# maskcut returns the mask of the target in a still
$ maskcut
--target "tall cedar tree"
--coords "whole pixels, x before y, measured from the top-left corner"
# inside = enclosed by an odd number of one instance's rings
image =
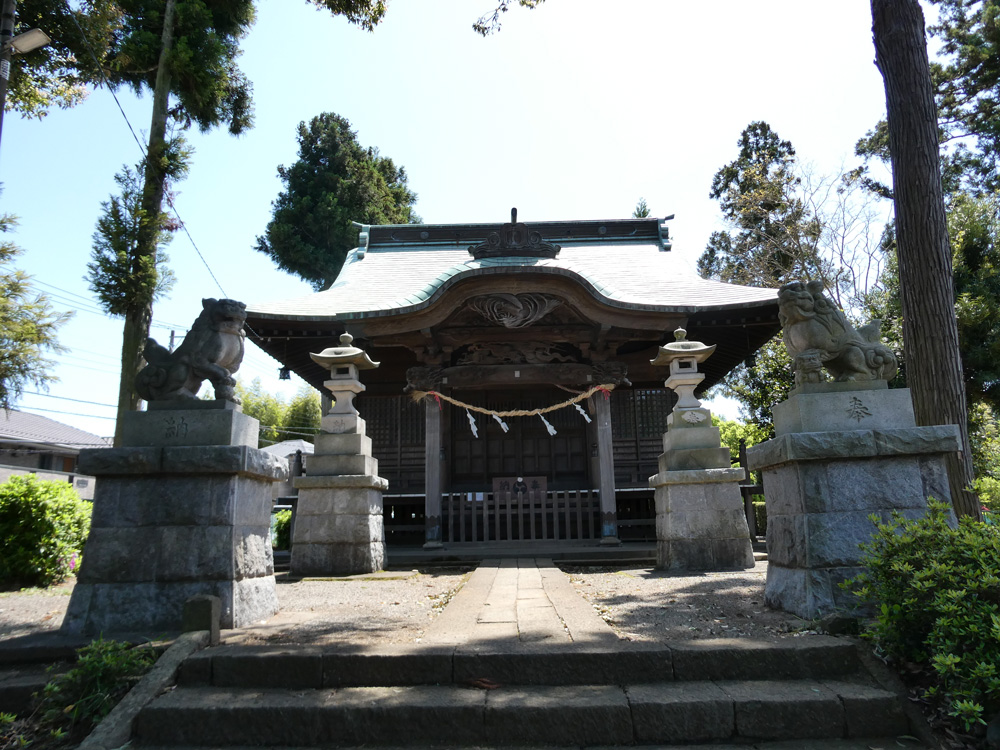
[[[196,123],[203,132],[225,122],[233,135],[241,133],[252,124],[251,86],[236,65],[239,40],[247,33],[254,19],[254,5],[248,0],[119,0],[122,22],[105,62],[108,80],[113,87],[127,86],[139,93],[148,88],[153,92],[152,112],[138,216],[134,239],[134,266],[154,268],[163,229],[163,203],[168,177],[181,171],[176,143],[166,137],[169,118],[184,128]],[[139,400],[133,385],[142,363],[142,354],[152,317],[153,285],[142,283],[132,286],[135,296],[126,295],[120,313],[124,319],[115,445],[120,445],[124,413],[138,408]],[[170,106],[171,94],[177,100]]]
[[[380,156],[378,150],[361,146],[347,119],[333,113],[324,113],[298,125],[299,159],[291,167],[278,166],[278,174],[285,188],[272,204],[273,215],[263,235],[257,238],[256,249],[270,257],[282,269],[298,275],[318,289],[329,288],[337,277],[349,250],[356,245],[358,232],[352,221],[364,224],[404,224],[419,221],[412,209],[417,196],[408,188],[405,170],[395,166],[391,159]]]
[[[114,0],[85,0],[73,3],[73,9],[63,0],[18,0],[15,34],[36,28],[44,29],[51,39],[49,44],[19,56],[11,68],[6,104],[7,111],[15,111],[25,117],[41,118],[53,107],[68,108],[76,105],[87,96],[87,85],[100,82],[98,62],[106,57],[121,19],[122,10]]]
[[[167,138],[168,120],[184,128],[196,125],[204,132],[223,123],[234,136],[252,126],[251,84],[236,65],[240,41],[254,22],[255,8],[252,0],[118,0],[119,23],[102,66],[112,87],[128,86],[139,93],[147,89],[152,90],[152,111],[135,243],[136,266],[154,267],[163,227],[163,204],[168,177],[179,172],[177,141]],[[134,387],[152,316],[152,295],[146,293],[125,301],[122,359],[115,444],[120,444],[123,413],[138,408],[139,399]],[[372,29],[385,12],[384,0],[319,0],[315,3],[345,16],[353,23]],[[133,288],[150,290],[150,284],[138,284]]]
[[[130,19],[128,15],[142,10],[137,4],[115,0],[79,0],[71,5],[63,0],[18,0],[15,34],[34,28],[44,29],[53,40],[47,45],[20,56],[12,67],[6,104],[9,111],[16,111],[26,117],[42,117],[54,106],[65,108],[79,104],[87,95],[87,86],[101,83],[99,69],[112,74],[110,55],[120,63],[122,58],[116,51],[121,35],[129,33],[137,17]],[[311,4],[324,8],[369,31],[381,20],[387,10],[385,0],[308,0]],[[149,41],[155,43],[160,37],[159,29],[149,28]],[[216,13],[222,5],[215,2],[211,12]]]
[[[984,415],[990,416],[1000,412],[1000,199],[996,196],[975,197],[960,191],[949,198],[948,227],[951,244],[957,326],[971,432],[983,433]],[[891,257],[881,277],[882,289],[867,298],[869,316],[883,320],[882,332],[891,348],[898,352],[903,350],[902,317],[899,294],[899,280],[894,231],[891,225],[885,235],[886,251]],[[971,446],[977,477],[981,475],[987,463],[982,458],[984,451],[993,450],[989,444],[978,443],[973,436]],[[892,385],[906,386],[906,356],[900,356],[900,373]]]
[[[929,0],[938,9],[938,22],[927,30],[940,44],[938,59],[929,64],[938,110],[938,137],[944,148],[940,154],[945,195],[963,190],[976,197],[997,193],[1000,188],[998,165],[1000,158],[1000,0]],[[856,145],[856,153],[867,161],[873,159],[890,162],[888,124],[883,120],[864,136]],[[891,188],[868,176],[866,166],[858,170],[870,190],[883,197],[892,198]]]
[[[26,385],[42,388],[55,379],[50,373],[53,364],[45,356],[46,352],[58,353],[65,350],[58,344],[57,329],[69,318],[71,314],[54,312],[45,296],[35,292],[31,285],[31,277],[13,266],[13,261],[23,251],[10,241],[0,241],[0,408],[9,409],[18,401]],[[0,235],[12,231],[16,223],[12,216],[0,215]]]
[[[724,217],[734,231],[713,233],[697,265],[701,276],[738,284],[772,286],[789,278],[822,278],[822,271],[818,251],[821,226],[797,194],[800,182],[795,173],[795,150],[789,141],[781,139],[766,122],[758,121],[749,124],[740,134],[738,158],[718,170],[712,181],[709,197],[718,200]]]
[[[930,0],[938,9],[938,22],[928,30],[941,42],[940,55],[944,61],[931,64],[931,73],[937,96],[939,129],[943,140],[958,146],[949,153],[945,175],[961,173],[965,187],[975,193],[994,193],[1000,190],[998,163],[1000,159],[1000,0]],[[974,148],[970,149],[966,143],[970,141]]]
[[[714,231],[697,263],[700,276],[739,284],[768,287],[793,278],[823,278],[818,248],[822,227],[817,218],[810,214],[798,193],[800,181],[795,172],[795,150],[790,142],[782,139],[766,122],[758,121],[749,124],[740,134],[738,158],[718,169],[711,184],[710,197],[718,200],[724,217],[732,231]],[[727,376],[721,386],[723,393],[741,401],[743,416],[770,435],[773,431],[771,412],[774,403],[786,397],[793,384],[790,362],[780,338],[775,338]]]
[[[905,352],[910,365],[907,371],[918,425],[958,424],[961,439],[959,452],[946,456],[953,502],[957,514],[980,518],[978,499],[969,489],[974,478],[968,435],[965,391],[954,306],[953,275],[940,168],[937,114],[925,38],[923,13],[917,0],[871,0],[876,63],[885,82],[889,144],[892,162],[897,248]]]
[[[126,167],[115,176],[120,192],[102,204],[102,213],[93,236],[92,253],[87,276],[90,288],[108,315],[124,316],[134,300],[156,300],[165,294],[173,284],[174,276],[167,266],[167,257],[163,249],[170,238],[171,225],[162,213],[157,223],[159,229],[156,239],[157,251],[153,257],[138,253],[139,229],[144,219],[141,203],[142,193],[142,165],[134,169]]]

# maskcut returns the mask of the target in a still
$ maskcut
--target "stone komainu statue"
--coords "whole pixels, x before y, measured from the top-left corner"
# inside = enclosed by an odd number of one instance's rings
[[[148,364],[136,377],[135,388],[140,397],[148,401],[186,400],[195,399],[203,381],[207,379],[213,384],[216,398],[239,403],[234,393],[235,379],[231,376],[239,369],[244,353],[244,333],[242,329],[246,318],[246,305],[233,299],[202,299],[203,310],[178,348],[171,353],[152,338],[148,338],[143,354]]]
[[[835,381],[891,380],[897,372],[897,361],[893,352],[880,341],[880,320],[875,320],[860,329],[855,329],[833,302],[823,294],[823,284],[819,281],[795,281],[784,285],[778,290],[779,317],[783,330],[783,341],[792,359],[796,385],[826,380],[821,369],[825,367]]]

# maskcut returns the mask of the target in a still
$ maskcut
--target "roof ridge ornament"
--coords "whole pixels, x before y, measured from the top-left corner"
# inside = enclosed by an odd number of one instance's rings
[[[528,228],[526,224],[517,222],[517,210],[515,206],[511,211],[511,222],[502,225],[498,231],[490,232],[484,241],[477,245],[469,246],[469,253],[476,259],[512,256],[550,258],[555,258],[560,250],[560,246],[543,240],[540,232]]]

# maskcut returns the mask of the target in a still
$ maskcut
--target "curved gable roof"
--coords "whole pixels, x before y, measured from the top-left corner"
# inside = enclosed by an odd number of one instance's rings
[[[491,274],[554,274],[574,279],[596,299],[609,306],[641,310],[686,313],[773,304],[778,290],[738,286],[709,280],[678,270],[676,262],[655,235],[614,237],[576,235],[566,238],[555,236],[562,246],[556,257],[532,257],[514,253],[500,257],[474,258],[469,252],[469,237],[484,236],[496,225],[467,225],[455,228],[457,239],[441,241],[421,225],[414,227],[371,227],[370,231],[388,239],[351,250],[335,283],[329,289],[299,298],[248,305],[248,310],[254,317],[311,320],[342,320],[402,315],[425,308],[450,287],[466,279]],[[390,239],[396,234],[422,229],[416,241]],[[630,224],[653,223],[662,231],[659,220],[635,220]],[[602,224],[598,222],[566,222],[567,226]],[[446,225],[438,225],[431,228],[442,230]],[[624,222],[604,222],[608,225]]]

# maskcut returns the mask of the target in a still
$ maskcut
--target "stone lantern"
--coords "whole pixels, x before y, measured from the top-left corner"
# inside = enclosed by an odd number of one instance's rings
[[[340,336],[340,346],[330,347],[317,354],[309,354],[313,361],[330,371],[330,379],[325,381],[324,385],[331,393],[335,403],[329,412],[330,416],[341,417],[358,416],[358,412],[353,403],[354,397],[365,390],[365,386],[360,382],[359,371],[378,368],[379,363],[372,361],[364,351],[352,345],[353,339],[352,334],[345,333]],[[324,422],[324,431],[333,432],[343,432],[348,430],[330,430]],[[343,419],[344,427],[351,420]]]
[[[378,476],[378,462],[372,455],[372,441],[365,433],[365,424],[353,403],[355,396],[366,389],[359,379],[359,371],[377,368],[379,363],[372,361],[364,351],[352,345],[353,337],[346,333],[340,336],[340,345],[310,355],[314,361],[330,371],[330,378],[323,383],[332,394],[334,405],[322,420],[321,431],[316,437],[314,454],[307,458],[306,476],[295,478],[294,483],[299,492],[293,532],[290,569],[295,576],[346,575],[373,572],[382,568],[385,558],[382,493],[387,487],[386,480]]]
[[[659,473],[648,480],[653,488],[657,519],[657,568],[672,570],[706,570],[752,568],[754,561],[739,483],[744,477],[743,469],[731,467],[729,448],[721,447],[720,430],[711,424],[711,414],[694,395],[694,390],[706,377],[698,371],[698,365],[712,355],[716,347],[686,340],[686,331],[679,327],[674,333],[676,340],[661,347],[652,365],[670,366],[670,373],[664,384],[677,394],[678,400],[667,420],[668,429],[663,438],[664,451],[659,458]]]
[[[673,410],[671,415],[691,409],[701,409],[701,402],[694,395],[694,390],[704,380],[705,374],[698,372],[698,365],[708,359],[715,351],[716,345],[707,346],[700,342],[686,340],[687,331],[680,327],[674,331],[675,341],[661,347],[656,358],[650,361],[653,365],[670,367],[670,374],[664,384],[678,394],[678,401]],[[691,418],[681,417],[690,423],[702,422],[708,415],[706,409],[704,416]]]

